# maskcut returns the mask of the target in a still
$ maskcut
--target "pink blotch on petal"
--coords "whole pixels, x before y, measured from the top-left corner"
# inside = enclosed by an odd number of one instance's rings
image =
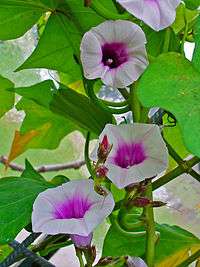
[[[93,203],[88,198],[77,192],[77,193],[72,196],[72,197],[68,199],[68,198],[63,202],[57,204],[55,208],[54,214],[54,218],[57,219],[70,219],[74,218],[79,219],[84,217],[85,213],[89,210]]]
[[[117,151],[113,158],[113,163],[120,167],[125,168],[129,168],[135,165],[137,165],[143,162],[147,158],[144,147],[142,143],[128,143],[124,142],[124,143],[119,144]]]

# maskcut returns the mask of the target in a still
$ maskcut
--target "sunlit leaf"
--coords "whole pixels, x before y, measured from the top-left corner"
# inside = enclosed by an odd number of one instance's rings
[[[31,179],[31,177],[22,178],[18,177],[12,177],[6,178],[1,179],[0,184],[0,240],[0,244],[4,244],[14,239],[20,230],[30,223],[33,203],[38,194],[52,186],[49,184],[48,186],[45,181],[43,182],[35,179]]]
[[[54,97],[51,103],[51,110],[57,114],[61,115],[66,118],[72,120],[75,124],[79,125],[79,127],[92,132],[98,136],[106,124],[112,122],[112,115],[108,112],[103,110],[92,102],[89,98],[72,90],[68,88],[61,84],[61,88],[58,92]]]
[[[184,260],[191,252],[193,250],[200,248],[200,240],[196,237],[187,231],[177,226],[171,226],[164,224],[156,224],[156,230],[159,235],[156,244],[156,248],[155,267],[172,267],[176,266],[175,263],[178,264],[184,261]],[[145,245],[146,241],[145,234],[143,235],[140,234],[141,229],[136,230],[138,231],[127,232],[120,230],[116,225],[112,225],[109,230],[106,237],[104,244],[103,252],[103,256],[111,256],[115,257],[120,256],[126,256],[126,255],[142,257],[145,253]]]
[[[12,82],[5,78],[1,76],[0,77],[0,117],[1,117],[8,111],[13,107],[14,103],[14,93],[12,92],[7,91],[7,89],[15,87],[14,86],[14,84]]]
[[[16,88],[15,92],[24,97],[17,103],[16,109],[25,111],[26,115],[20,129],[20,133],[18,133],[17,146],[17,151],[16,148],[16,140],[14,140],[13,145],[11,151],[11,155],[10,159],[13,160],[17,156],[24,152],[28,149],[33,148],[38,148],[53,149],[57,148],[61,141],[66,135],[75,130],[80,129],[74,123],[58,115],[53,113],[49,108],[49,104],[52,100],[55,89],[52,81],[45,81],[38,84],[28,87],[20,88]]]
[[[25,151],[26,151],[27,147],[27,146],[33,138],[39,135],[39,132],[36,130],[32,130],[24,134],[22,134],[18,131],[15,132],[15,135],[12,144],[10,152],[8,158],[7,164],[8,164],[17,157]]]
[[[0,40],[6,40],[18,38],[31,28],[38,21],[42,14],[48,11],[53,11],[57,4],[56,1],[48,0],[25,0],[27,1],[21,0],[1,0],[0,3]]]
[[[195,155],[200,156],[200,141],[199,137],[200,127],[200,77],[200,73],[196,71],[191,63],[180,55],[175,53],[168,53],[160,56],[150,65],[142,77],[138,85],[138,96],[143,105],[147,107],[153,107],[158,106],[172,113],[176,118],[179,124],[185,145],[189,151]]]

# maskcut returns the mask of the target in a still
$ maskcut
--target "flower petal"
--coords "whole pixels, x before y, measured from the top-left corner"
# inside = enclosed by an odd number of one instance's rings
[[[181,0],[117,0],[118,3],[122,5],[125,9],[139,19],[143,20],[144,22],[156,31],[162,30],[163,29],[171,25],[175,19],[177,6],[181,3]]]
[[[95,79],[99,77],[107,85],[116,88],[123,88],[131,84],[138,79],[148,65],[146,49],[145,50],[146,39],[145,35],[141,28],[137,25],[129,21],[116,20],[118,21],[106,21],[95,27],[94,27],[88,32],[84,34],[81,44],[81,59],[83,66],[84,74],[87,79]]]
[[[123,188],[133,183],[137,183],[147,178],[150,178],[157,175],[166,169],[168,164],[168,154],[166,146],[164,141],[162,138],[159,127],[153,124],[145,124],[136,123],[132,124],[128,124],[114,125],[107,124],[100,136],[101,141],[105,134],[108,138],[108,142],[112,145],[112,149],[108,156],[105,163],[105,167],[108,169],[107,176],[118,188]],[[144,153],[143,155],[140,153]]]
[[[33,208],[32,218],[33,232],[40,232],[53,235],[61,233],[72,234],[83,236],[88,236],[94,229],[97,225],[103,221],[105,217],[109,215],[112,211],[114,207],[114,202],[111,192],[105,197],[98,194],[94,191],[94,184],[93,180],[84,179],[82,180],[77,180],[71,181],[56,188],[49,189],[39,194],[34,203]],[[71,198],[75,194],[80,194],[86,197],[92,204],[85,214],[83,218],[74,218],[68,219],[62,218],[58,218],[55,216],[55,212],[59,204],[64,202]],[[77,209],[80,208],[77,206],[73,206]],[[84,207],[80,207],[81,209]]]

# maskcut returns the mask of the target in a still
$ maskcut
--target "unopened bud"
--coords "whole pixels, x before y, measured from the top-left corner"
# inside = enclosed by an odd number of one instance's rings
[[[152,204],[153,207],[160,207],[168,205],[167,204],[167,203],[160,201],[153,201]]]
[[[139,207],[144,207],[150,204],[151,204],[151,200],[147,198],[143,197],[138,197],[129,201],[129,205]]]
[[[106,162],[104,161],[106,160],[108,155],[110,152],[112,147],[109,143],[107,136],[108,135],[104,135],[102,142],[99,144],[98,151],[97,150],[98,159],[102,161],[102,162]]]
[[[102,165],[98,167],[96,171],[96,175],[101,178],[106,177],[108,171],[108,167],[107,169],[104,165]]]

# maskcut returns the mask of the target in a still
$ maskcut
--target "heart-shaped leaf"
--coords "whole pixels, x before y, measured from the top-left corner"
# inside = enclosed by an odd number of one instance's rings
[[[200,127],[200,73],[195,69],[191,63],[179,54],[175,53],[167,53],[160,56],[148,67],[138,84],[138,96],[143,105],[147,107],[160,107],[172,113],[178,121],[183,136],[184,142],[188,150],[193,154],[200,157],[200,141],[199,137]]]

